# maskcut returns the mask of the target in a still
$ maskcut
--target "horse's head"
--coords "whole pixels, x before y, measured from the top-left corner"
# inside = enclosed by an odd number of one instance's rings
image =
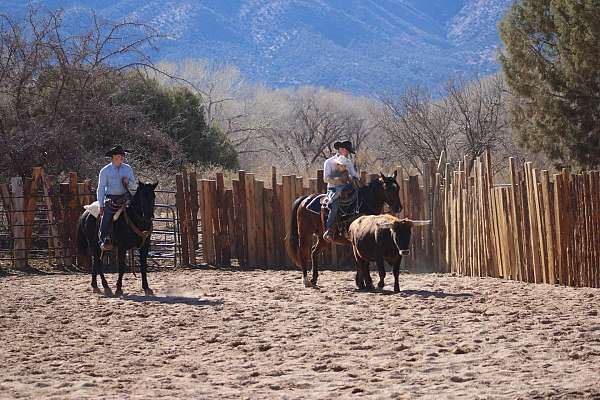
[[[397,174],[396,170],[392,175],[386,176],[382,173],[377,181],[379,185],[379,189],[377,195],[391,208],[392,212],[396,214],[402,211],[403,208],[400,200],[399,193],[399,185],[396,180]]]
[[[142,218],[147,219],[151,219],[154,217],[155,197],[155,190],[158,184],[159,183],[149,183],[139,182],[137,190],[134,197],[134,204],[138,210],[137,210]]]

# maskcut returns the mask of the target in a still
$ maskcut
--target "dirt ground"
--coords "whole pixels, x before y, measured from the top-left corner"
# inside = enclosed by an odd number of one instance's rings
[[[102,398],[294,399],[317,398],[415,398],[600,399],[600,290],[569,288],[433,274],[420,275],[402,274],[400,294],[389,293],[393,279],[389,273],[384,293],[356,292],[352,272],[322,271],[319,290],[303,288],[299,271],[256,271],[179,270],[150,273],[149,279],[157,297],[143,297],[139,276],[126,275],[123,299],[91,294],[87,274],[0,276],[0,398],[71,399]]]

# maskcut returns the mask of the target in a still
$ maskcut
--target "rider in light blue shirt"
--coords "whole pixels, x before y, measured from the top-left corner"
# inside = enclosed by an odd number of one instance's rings
[[[329,201],[328,206],[330,210],[325,226],[326,230],[323,237],[326,241],[332,241],[335,234],[335,224],[339,208],[339,199],[343,190],[352,186],[352,180],[358,181],[359,177],[352,162],[348,157],[349,154],[355,154],[351,141],[344,141],[342,142],[335,142],[334,147],[338,153],[326,160],[324,164],[324,180],[327,185],[327,194]],[[341,165],[345,171],[342,175],[338,174]]]
[[[110,250],[110,246],[107,241],[110,226],[110,222],[115,212],[115,208],[110,206],[109,202],[124,202],[125,197],[130,195],[128,188],[136,185],[136,180],[132,169],[129,165],[124,163],[125,151],[120,145],[113,147],[110,151],[106,153],[106,157],[111,157],[111,162],[101,169],[98,180],[97,197],[100,208],[100,215],[102,218],[99,235],[101,250]]]

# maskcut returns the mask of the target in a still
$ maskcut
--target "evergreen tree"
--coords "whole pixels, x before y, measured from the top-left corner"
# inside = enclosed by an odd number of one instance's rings
[[[178,144],[190,162],[211,165],[220,165],[229,169],[234,169],[238,167],[237,153],[233,146],[221,130],[216,127],[211,127],[206,123],[201,98],[185,87],[165,87],[155,80],[132,74],[126,89],[118,98],[118,102],[123,102],[140,107],[144,114]]]
[[[500,58],[509,87],[515,96],[510,107],[514,124],[523,142],[529,149],[542,152],[558,163],[588,168],[600,166],[600,0],[517,0],[500,24],[500,34],[506,48]]]

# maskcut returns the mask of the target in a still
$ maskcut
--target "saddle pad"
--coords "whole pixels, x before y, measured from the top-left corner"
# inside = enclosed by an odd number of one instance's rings
[[[312,199],[306,207],[306,209],[313,212],[317,214],[320,214],[322,205],[321,204],[321,199],[322,199],[327,195],[323,194],[320,194]]]
[[[96,218],[98,218],[100,213],[99,201],[96,201],[89,205],[85,205],[84,208],[86,210],[92,215]],[[116,221],[120,216],[124,209],[124,207],[122,207],[114,214],[113,219],[113,221]]]
[[[92,215],[96,218],[98,218],[100,211],[99,203],[100,202],[96,201],[89,205],[85,205],[84,208],[86,210]]]

